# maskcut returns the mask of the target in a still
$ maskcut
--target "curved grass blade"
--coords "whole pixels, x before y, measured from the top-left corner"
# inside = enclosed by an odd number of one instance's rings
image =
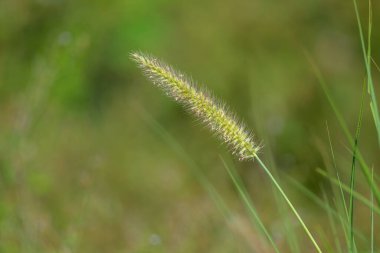
[[[358,119],[355,137],[354,142],[353,153],[351,170],[350,187],[350,200],[349,211],[350,233],[350,252],[357,252],[357,250],[355,246],[354,233],[354,227],[353,229],[354,223],[354,198],[353,193],[355,186],[355,182],[356,160],[356,156],[361,127],[362,122],[363,110],[364,99],[365,89],[365,85],[363,82],[363,90],[361,98],[361,104]]]
[[[363,30],[362,27],[361,20],[358,8],[357,0],[353,0],[355,12],[359,33],[362,50],[363,55],[364,59],[367,78],[368,94],[369,92],[371,100],[370,102],[370,106],[374,121],[377,133],[378,142],[380,146],[380,119],[377,101],[374,86],[371,70],[371,48],[372,26],[372,8],[371,1],[369,1],[369,13],[368,28],[367,49],[366,49]]]
[[[341,182],[340,176],[339,173],[337,166],[334,152],[332,142],[330,133],[329,128],[327,122],[326,123],[326,127],[329,141],[330,151],[332,155],[334,169],[336,174],[336,177],[339,182]],[[343,206],[347,219],[349,219],[348,209],[346,203],[346,201],[344,195],[343,190],[340,186],[339,188],[340,192],[340,196]],[[338,195],[339,194],[336,194],[336,198]]]
[[[232,211],[227,205],[222,197],[218,192],[213,185],[204,174],[199,166],[186,152],[181,144],[169,133],[162,127],[162,125],[153,118],[145,111],[141,108],[142,113],[137,114],[142,115],[143,119],[156,134],[165,141],[168,145],[187,165],[190,169],[191,173],[193,173],[195,177],[206,191],[225,220],[229,224],[232,218]],[[236,233],[232,233],[235,240],[238,241],[235,234]]]
[[[373,204],[374,200],[373,195],[373,191],[371,190],[370,200],[371,206],[370,210],[371,216],[371,253],[374,253],[375,251],[374,247],[375,243],[374,236],[374,213]],[[374,174],[373,167],[372,169],[372,180]]]
[[[145,119],[147,122],[160,137],[164,139],[168,144],[188,165],[192,170],[198,180],[214,202],[226,221],[231,220],[232,216],[232,212],[227,205],[221,196],[215,188],[202,172],[202,171],[196,163],[196,162],[189,157],[186,152],[180,144],[156,121],[152,118],[145,115]],[[223,159],[221,158],[224,165],[233,180],[233,182],[239,191],[244,202],[253,218],[252,221],[256,226],[257,224],[267,238],[276,253],[280,253],[280,252],[272,237],[268,231],[265,227],[256,210],[253,204],[249,199],[249,196],[243,185],[241,181]]]
[[[220,157],[221,160],[231,179],[238,192],[241,199],[245,205],[250,215],[251,219],[253,218],[253,221],[258,225],[260,230],[264,234],[275,251],[275,252],[280,253],[280,252],[272,237],[272,236],[266,228],[259,215],[251,200],[247,191],[241,179],[237,174],[235,169],[232,169],[222,157]]]
[[[334,239],[335,247],[337,252],[342,253],[342,249],[340,241],[339,242],[338,232],[333,216],[332,212],[331,211],[332,209],[329,202],[326,192],[323,187],[322,189],[323,197],[326,208],[326,210],[328,217],[329,223],[332,231],[332,235]]]

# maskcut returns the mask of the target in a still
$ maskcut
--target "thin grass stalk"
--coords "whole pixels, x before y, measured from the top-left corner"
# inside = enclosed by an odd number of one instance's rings
[[[363,83],[363,86],[361,100],[360,112],[359,113],[357,125],[354,142],[352,161],[351,171],[350,186],[350,207],[349,211],[350,223],[350,252],[355,252],[357,251],[355,246],[354,233],[354,199],[353,192],[355,187],[355,183],[356,161],[356,156],[358,144],[360,133],[362,121],[363,111],[364,98],[365,90],[365,83]]]
[[[338,218],[340,222],[341,226],[343,230],[343,233],[346,245],[347,245],[347,251],[348,249],[349,242],[348,227],[347,220],[342,217],[341,214]],[[333,203],[336,209],[338,209],[340,205],[339,204],[337,199],[333,199]]]
[[[190,157],[184,149],[182,145],[169,133],[163,128],[161,124],[151,117],[146,111],[142,110],[142,113],[140,114],[150,127],[157,133],[181,159],[185,162],[201,185],[207,192],[209,196],[214,203],[216,207],[224,218],[227,224],[231,224],[232,211],[227,205],[223,198],[203,172],[199,165]],[[232,232],[233,239],[237,242],[236,233]],[[235,243],[238,245],[240,243]]]
[[[286,217],[282,216],[284,220],[284,224],[287,241],[290,249],[292,253],[300,253],[299,244],[297,236],[294,231],[293,225],[290,218],[288,217],[288,213],[286,209],[286,204],[283,199],[279,194],[277,190],[278,189],[273,188],[273,193],[275,197],[276,202],[279,209],[279,213],[284,214],[286,215],[284,216]],[[276,173],[276,169],[274,172]]]
[[[340,183],[341,181],[339,173],[336,162],[335,155],[333,148],[331,137],[329,129],[327,122],[326,121],[326,126],[329,142],[331,155],[332,155],[333,164],[337,179]],[[343,206],[346,217],[349,219],[348,209],[347,206],[343,191],[343,190],[340,186],[339,188],[340,192],[340,196]],[[339,194],[335,194],[337,198]]]
[[[332,231],[332,235],[334,239],[335,247],[337,252],[341,253],[342,251],[341,245],[340,242],[338,235],[338,231],[336,225],[331,211],[332,209],[329,202],[325,189],[322,187],[323,198],[326,206],[327,206],[326,210],[328,218],[329,223]]]
[[[374,245],[374,213],[373,207],[374,197],[373,191],[371,188],[370,200],[371,206],[370,210],[371,228],[371,253],[373,253],[375,252]],[[372,180],[374,176],[374,171],[372,166]]]
[[[222,157],[221,160],[229,175],[233,183],[239,194],[239,195],[247,209],[250,215],[250,217],[254,217],[252,221],[256,223],[261,231],[265,236],[273,248],[276,253],[280,253],[278,247],[274,241],[271,234],[269,232],[262,221],[258,213],[249,196],[247,191],[244,186],[241,179],[237,175],[236,171],[232,170],[227,163]]]
[[[371,46],[372,24],[372,8],[371,1],[369,1],[369,15],[368,30],[367,49],[366,49],[363,30],[362,27],[361,20],[358,8],[357,0],[353,0],[354,7],[355,11],[359,33],[362,51],[364,59],[365,66],[367,77],[368,92],[370,95],[371,100],[370,105],[371,110],[373,117],[377,133],[378,141],[379,146],[380,144],[380,118],[379,113],[376,96],[374,86],[371,70]]]
[[[318,244],[306,225],[296,209],[291,202],[279,184],[270,171],[257,155],[255,157],[258,162],[270,179],[274,185],[280,193],[294,214],[300,223],[305,232],[313,244],[317,251],[317,252],[321,253],[322,252]]]

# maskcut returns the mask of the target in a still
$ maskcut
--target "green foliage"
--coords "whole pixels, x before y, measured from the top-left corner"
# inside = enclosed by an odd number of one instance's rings
[[[374,44],[380,40],[379,21],[380,5],[374,1],[369,9],[367,2],[325,1],[210,0],[206,1],[142,0],[89,1],[37,0],[2,0],[0,7],[0,252],[274,252],[272,240],[280,252],[309,252],[313,245],[278,191],[257,162],[233,160],[225,148],[209,136],[209,131],[190,126],[199,124],[186,117],[182,109],[161,95],[146,82],[130,59],[129,52],[136,50],[146,51],[165,59],[207,83],[209,89],[224,99],[255,132],[264,145],[260,155],[317,241],[323,252],[349,252],[350,234],[349,199],[353,196],[353,231],[357,252],[379,252],[379,160],[377,89],[380,74],[378,68],[380,49]],[[357,144],[355,190],[349,190],[356,127],[361,101],[360,95],[363,81],[369,94],[364,96],[360,140]],[[220,155],[240,180],[238,186],[226,171]],[[249,198],[257,213],[257,220],[246,208],[243,195]],[[236,186],[246,190],[242,196]],[[323,79],[324,87],[318,84]]]

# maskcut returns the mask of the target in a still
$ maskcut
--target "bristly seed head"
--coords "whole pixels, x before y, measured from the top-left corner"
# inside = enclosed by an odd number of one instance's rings
[[[233,153],[243,160],[252,159],[256,156],[260,147],[254,142],[252,134],[248,133],[243,125],[238,123],[235,116],[228,111],[225,105],[217,102],[205,91],[200,89],[186,78],[183,74],[176,71],[171,67],[153,57],[145,55],[141,53],[132,53],[131,58],[136,61],[149,79],[156,85],[164,90],[168,95],[181,103],[198,117],[222,140],[231,148]]]

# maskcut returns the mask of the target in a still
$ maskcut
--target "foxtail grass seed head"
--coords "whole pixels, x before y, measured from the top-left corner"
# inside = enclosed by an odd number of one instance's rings
[[[173,98],[177,101],[181,103],[199,118],[223,141],[230,147],[233,153],[243,160],[253,159],[259,150],[259,146],[254,142],[252,134],[248,132],[243,124],[238,122],[233,114],[229,112],[226,106],[222,103],[218,102],[205,91],[200,89],[192,82],[182,74],[155,58],[141,53],[132,53],[131,58],[138,63],[139,67],[143,70],[146,76],[157,86],[164,90],[166,94]]]

